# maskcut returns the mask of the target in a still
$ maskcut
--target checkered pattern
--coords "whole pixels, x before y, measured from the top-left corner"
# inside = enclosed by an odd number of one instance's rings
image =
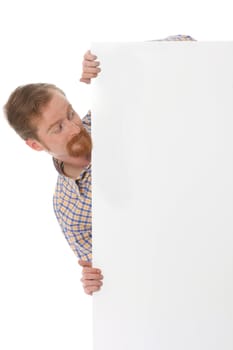
[[[88,261],[91,261],[92,257],[92,231],[91,190],[91,165],[83,170],[79,177],[76,181],[65,176],[63,170],[63,163],[55,159],[53,159],[56,168],[59,174],[53,201],[55,214],[63,232],[70,246],[78,258]],[[177,35],[173,36],[170,36],[164,39],[154,41],[196,41],[192,37],[184,35]],[[83,124],[89,133],[91,132],[91,116],[90,112],[83,118]]]
[[[178,34],[180,35],[177,35],[169,36],[164,39],[152,40],[155,41],[197,41],[190,36],[184,35]]]
[[[92,227],[91,194],[91,165],[84,169],[76,181],[65,176],[63,172],[63,163],[54,159],[54,164],[59,174],[53,201],[55,214],[62,230],[70,246],[77,257],[83,260],[91,261],[92,257]],[[83,124],[90,134],[91,129],[91,115],[89,112],[82,120]]]

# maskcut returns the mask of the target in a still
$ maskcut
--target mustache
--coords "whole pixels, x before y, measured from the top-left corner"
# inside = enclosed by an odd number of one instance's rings
[[[67,144],[67,147],[72,146],[74,144],[79,142],[80,140],[85,134],[84,130],[80,130],[79,134],[74,135]]]

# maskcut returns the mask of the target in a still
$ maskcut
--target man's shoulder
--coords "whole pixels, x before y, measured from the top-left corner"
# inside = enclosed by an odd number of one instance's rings
[[[84,128],[85,126],[87,130],[90,134],[91,128],[91,111],[89,110],[87,114],[86,114],[82,120],[82,122],[84,126]]]
[[[167,38],[154,40],[152,41],[198,41],[189,35],[179,34],[177,35],[172,35],[165,37]]]
[[[54,199],[63,198],[66,196],[70,197],[74,197],[74,195],[76,199],[79,194],[79,190],[77,185],[74,180],[65,176],[61,174],[59,174],[57,178],[57,180],[54,193]]]

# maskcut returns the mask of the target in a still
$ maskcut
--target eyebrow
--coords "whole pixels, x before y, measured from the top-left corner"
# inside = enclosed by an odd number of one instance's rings
[[[64,120],[66,118],[60,118],[60,119],[51,124],[47,130],[47,133],[49,133],[54,126],[55,126]],[[67,117],[71,108],[72,110],[72,105],[70,104],[68,104],[67,109],[66,115]]]

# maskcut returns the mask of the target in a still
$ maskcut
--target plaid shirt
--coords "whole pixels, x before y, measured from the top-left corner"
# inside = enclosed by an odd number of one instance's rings
[[[83,260],[90,261],[92,260],[92,222],[91,199],[91,164],[83,170],[76,180],[69,178],[64,175],[63,166],[64,168],[63,162],[53,159],[55,167],[59,173],[56,186],[53,202],[55,214],[62,230],[70,246],[77,257]],[[90,111],[82,120],[84,126],[90,134],[91,131],[91,116]]]
[[[181,34],[177,35],[169,36],[164,39],[154,40],[155,41],[196,41],[196,39],[194,39],[190,36],[184,35],[179,35]]]
[[[92,260],[92,216],[91,205],[92,201],[91,194],[91,165],[84,169],[76,181],[64,175],[63,166],[64,168],[63,162],[53,159],[55,167],[59,173],[55,192],[53,200],[55,214],[63,232],[70,246],[77,257],[83,260],[90,261]],[[157,41],[196,41],[192,37],[184,35],[174,35]],[[82,121],[88,132],[91,133],[91,113],[89,112],[83,119]]]

